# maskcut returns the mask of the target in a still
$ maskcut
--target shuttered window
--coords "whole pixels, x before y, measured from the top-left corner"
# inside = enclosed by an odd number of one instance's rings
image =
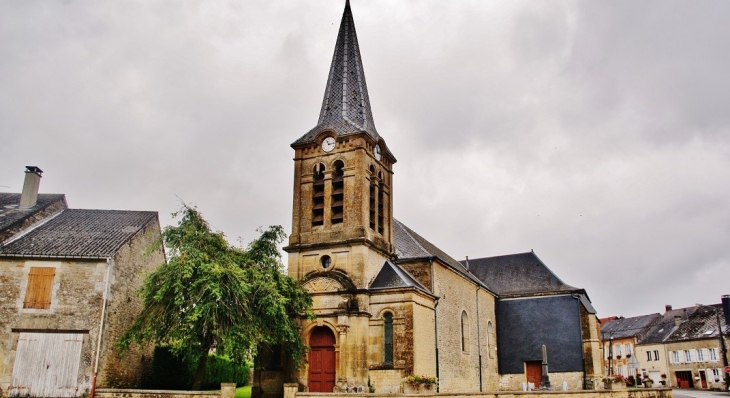
[[[55,274],[55,268],[51,267],[31,267],[29,273],[28,280],[28,284],[23,307],[33,309],[49,309],[51,302],[51,293],[53,281]]]

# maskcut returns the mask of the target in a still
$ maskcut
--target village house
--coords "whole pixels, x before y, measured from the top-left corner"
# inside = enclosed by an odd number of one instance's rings
[[[648,369],[643,364],[642,359],[656,364],[664,354],[658,350],[649,348],[646,352],[647,359],[641,356],[642,351],[637,350],[637,344],[649,331],[651,327],[663,318],[659,313],[626,318],[622,317],[616,318],[601,325],[602,345],[604,355],[605,375],[622,375],[628,379],[630,375],[638,385],[644,377],[641,373],[641,369]],[[648,370],[648,376],[658,384],[660,375],[658,368]]]
[[[264,350],[257,359],[252,393],[254,398],[282,396],[282,382],[296,382],[301,391],[318,392],[349,391],[396,393],[417,389],[444,392],[476,392],[526,388],[530,379],[537,382],[536,363],[542,360],[542,347],[545,343],[556,386],[572,389],[592,388],[602,369],[597,318],[585,291],[564,284],[533,255],[515,255],[515,262],[501,268],[505,273],[523,270],[537,264],[539,272],[520,275],[523,286],[537,286],[523,291],[510,291],[507,279],[481,278],[476,270],[492,268],[465,266],[393,216],[394,174],[395,156],[374,124],[357,37],[349,2],[343,13],[318,123],[291,145],[295,152],[292,230],[287,247],[289,275],[302,281],[313,297],[315,320],[300,319],[302,337],[311,348],[306,365],[299,369],[289,369],[277,350]],[[571,338],[562,340],[550,337],[556,330],[550,314],[568,314],[559,332]],[[518,317],[538,316],[539,321],[522,330]],[[520,352],[518,357],[502,357],[502,350]],[[518,329],[523,336],[509,340],[508,335]],[[498,331],[502,322],[513,330]]]
[[[725,335],[728,331],[728,327],[722,314],[722,308],[720,304],[707,305],[700,305],[671,311],[672,323],[666,322],[660,327],[669,331],[662,338],[667,358],[667,370],[668,382],[672,387],[681,388],[714,389],[724,389],[724,368],[727,364],[726,341],[721,342],[719,331],[722,330]],[[663,334],[657,331],[658,337]]]
[[[166,260],[159,242],[160,229],[157,212],[69,209],[64,194],[38,194],[42,170],[28,166],[22,193],[0,193],[0,350],[0,396],[75,397],[89,394],[94,387],[138,387],[151,353],[132,349],[122,359],[114,343],[142,307],[135,293],[147,273]]]

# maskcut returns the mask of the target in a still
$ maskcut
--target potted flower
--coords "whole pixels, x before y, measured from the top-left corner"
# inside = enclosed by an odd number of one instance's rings
[[[616,375],[612,375],[606,376],[602,379],[604,385],[604,389],[608,390],[612,390],[625,389],[626,387],[626,380],[624,376],[620,374]]]
[[[418,375],[409,375],[403,380],[405,381],[404,390],[405,393],[416,393],[423,392],[434,389],[434,387],[438,385],[438,381],[436,377],[432,376]]]
[[[654,380],[647,376],[645,376],[643,380],[643,385],[644,383],[645,388],[652,388],[654,381]]]

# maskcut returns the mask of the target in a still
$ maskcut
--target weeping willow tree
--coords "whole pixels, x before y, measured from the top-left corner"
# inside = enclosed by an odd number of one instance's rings
[[[297,330],[295,320],[298,316],[311,316],[312,299],[299,281],[284,275],[280,256],[277,246],[287,237],[281,226],[272,226],[265,230],[260,230],[261,235],[244,248],[230,245],[222,232],[214,231],[196,208],[184,205],[172,217],[180,218],[177,226],[168,226],[162,232],[161,239],[167,249],[168,261],[147,277],[139,291],[144,308],[118,341],[119,346],[124,350],[132,344],[142,345],[152,343],[169,347],[173,353],[197,364],[192,389],[199,390],[202,385],[208,353],[213,349],[239,363],[250,360],[258,344],[283,345],[296,368],[304,361],[306,347]]]

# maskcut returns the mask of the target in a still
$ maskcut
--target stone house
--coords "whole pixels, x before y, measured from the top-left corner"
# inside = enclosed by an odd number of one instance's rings
[[[644,375],[640,373],[642,369],[647,369],[642,363],[654,363],[659,361],[660,357],[664,357],[664,353],[658,350],[646,349],[639,351],[636,344],[648,333],[650,328],[663,318],[659,313],[626,318],[622,317],[601,324],[602,347],[605,366],[605,374],[629,376],[633,376],[638,379],[643,379]],[[657,369],[651,369],[647,375],[658,384],[660,375]]]
[[[722,313],[722,308],[720,304],[705,306],[701,305],[678,309],[668,306],[660,321],[653,326],[637,345],[642,373],[649,375],[654,381],[665,380],[661,375],[665,375],[667,385],[676,388],[723,389],[724,369],[727,357],[719,338],[720,327],[725,335],[729,330]],[[652,360],[648,361],[650,354]]]
[[[315,320],[300,319],[302,337],[311,348],[306,364],[300,369],[290,369],[278,350],[263,351],[257,359],[253,389],[253,398],[281,396],[281,382],[296,382],[303,391],[318,392],[374,390],[379,393],[397,393],[411,387],[403,379],[413,374],[438,378],[438,385],[421,385],[435,392],[466,392],[497,391],[503,383],[500,374],[497,300],[499,295],[489,283],[479,278],[464,265],[395,218],[393,214],[394,166],[396,158],[374,125],[360,52],[350,6],[347,1],[340,26],[320,114],[317,125],[291,144],[295,152],[292,227],[287,247],[289,276],[301,280],[313,297]],[[570,334],[578,337],[584,329],[595,340],[586,347],[587,356],[600,361],[587,372],[601,368],[597,322],[586,295],[580,289],[570,288],[543,300],[555,299],[574,311]],[[510,376],[509,388],[514,388],[527,377],[523,370],[522,376]],[[583,359],[582,340],[577,341],[577,356]],[[575,382],[569,388],[583,388],[583,384]],[[559,349],[551,343],[557,361]],[[577,301],[569,292],[580,296]]]
[[[161,236],[157,212],[69,209],[64,194],[37,194],[42,171],[36,167],[28,167],[23,193],[0,193],[0,358],[0,395],[5,396],[39,396],[74,397],[88,394],[94,384],[99,387],[134,387],[139,386],[145,364],[149,363],[150,353],[132,350],[121,359],[114,343],[139,311],[141,304],[135,293],[146,273],[165,261],[162,247],[153,246]]]

